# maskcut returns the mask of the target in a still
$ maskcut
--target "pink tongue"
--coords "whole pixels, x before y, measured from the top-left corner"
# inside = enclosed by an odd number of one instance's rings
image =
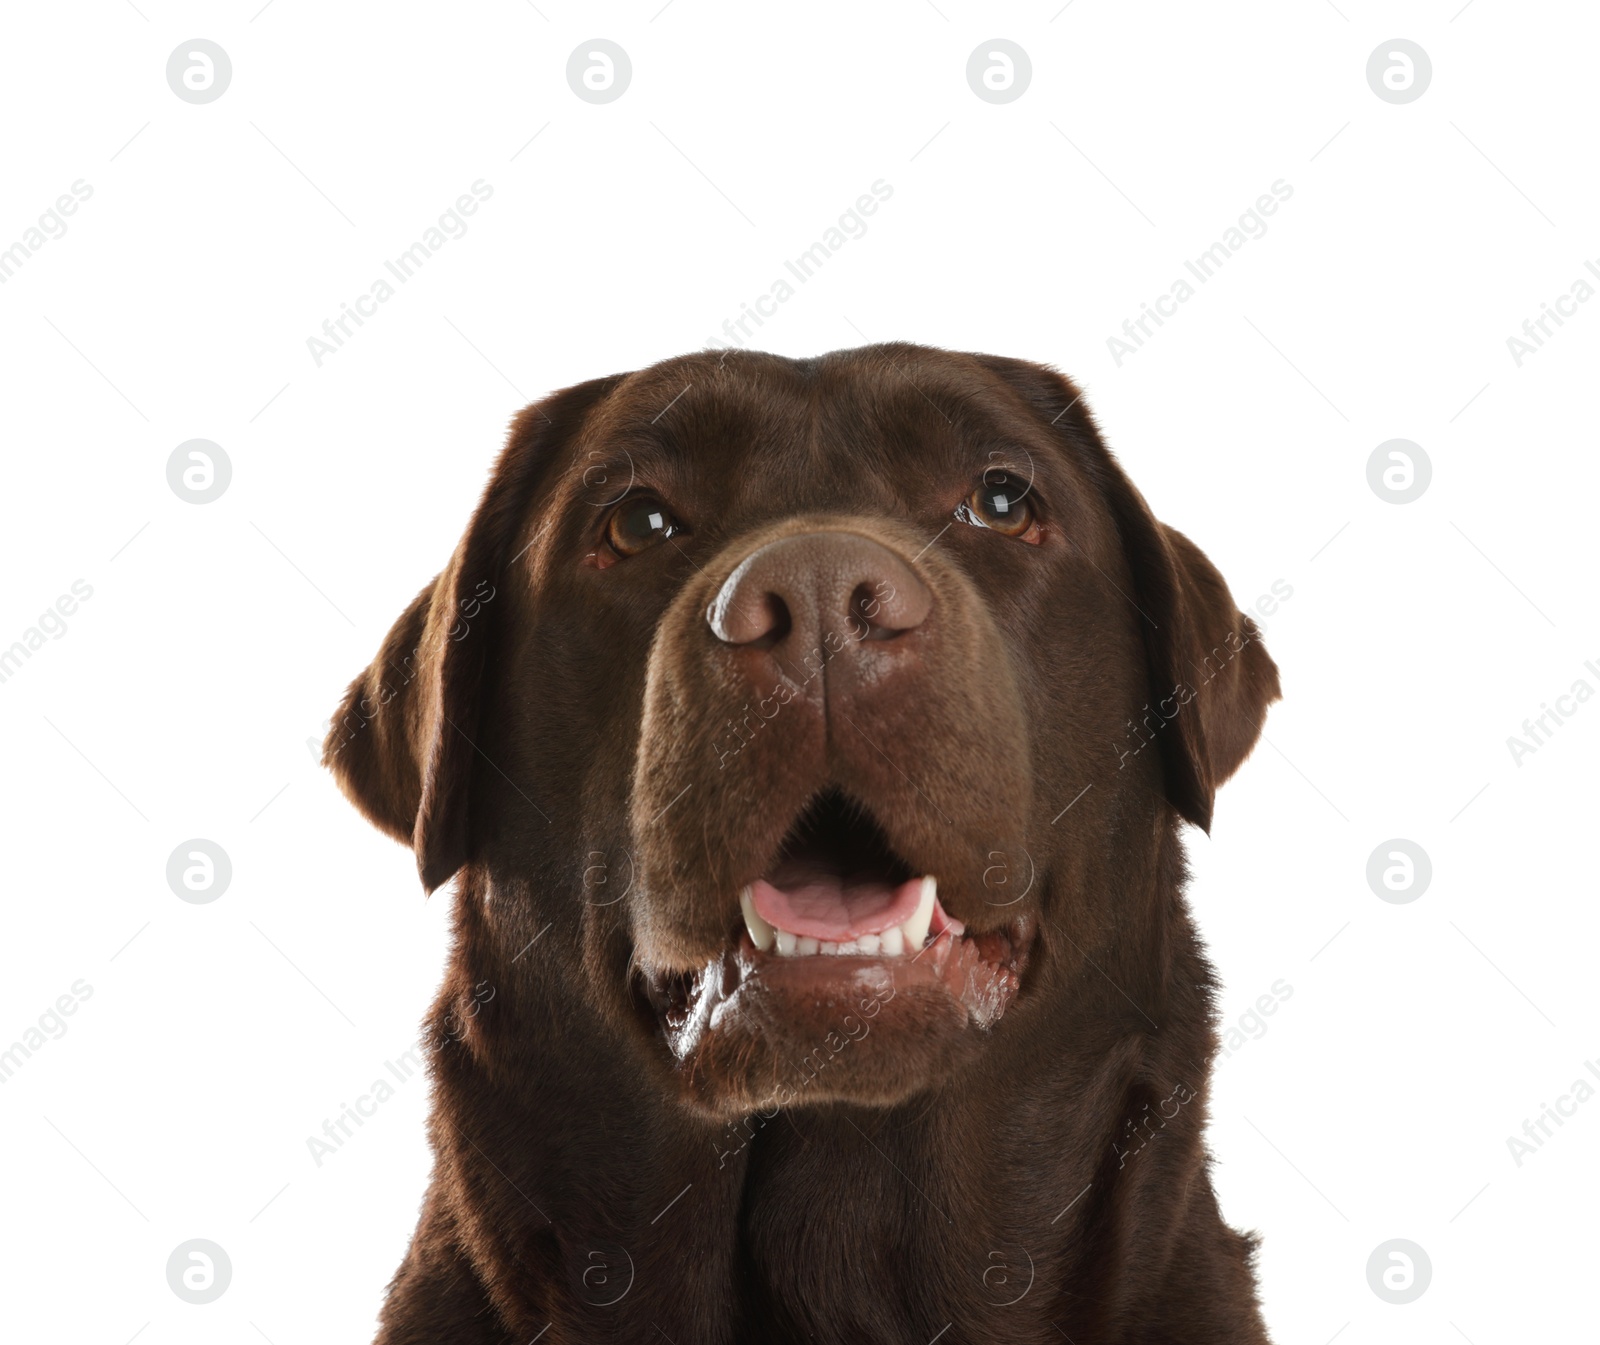
[[[757,913],[775,928],[829,942],[846,942],[865,934],[876,934],[909,918],[917,908],[923,882],[919,876],[897,886],[882,880],[846,880],[829,873],[780,874],[786,885],[780,888],[761,878],[755,881],[750,892]]]

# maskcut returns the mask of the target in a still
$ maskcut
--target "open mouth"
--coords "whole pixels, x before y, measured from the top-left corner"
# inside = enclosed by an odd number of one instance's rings
[[[767,876],[757,879],[741,893],[741,907],[749,940],[757,951],[782,957],[833,956],[915,957],[943,935],[962,936],[966,927],[946,913],[938,899],[935,875],[912,875],[907,864],[893,853],[876,822],[837,791],[827,791],[806,810],[787,839],[780,858]]]
[[[736,1023],[767,1037],[822,1027],[868,999],[883,1004],[905,991],[907,1012],[932,1016],[953,1026],[993,1027],[1018,992],[1035,928],[1032,916],[1018,915],[993,930],[973,930],[941,905],[936,874],[919,872],[893,849],[880,826],[864,808],[834,788],[817,795],[794,824],[769,869],[740,892],[741,927],[731,932],[729,945],[698,971],[649,975],[647,992],[674,1054],[685,1060]]]

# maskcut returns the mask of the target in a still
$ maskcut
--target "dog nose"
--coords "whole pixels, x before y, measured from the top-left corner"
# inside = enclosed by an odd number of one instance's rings
[[[932,605],[932,592],[898,554],[864,535],[840,530],[794,535],[768,543],[747,556],[726,579],[707,611],[707,620],[717,639],[729,645],[771,648],[790,640],[807,649],[820,648],[830,634],[856,641],[893,639],[916,629],[926,620]]]

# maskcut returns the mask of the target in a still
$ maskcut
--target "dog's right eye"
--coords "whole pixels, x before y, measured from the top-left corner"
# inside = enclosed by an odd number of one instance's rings
[[[619,557],[630,557],[684,531],[684,527],[658,497],[641,495],[626,500],[614,510],[607,521],[605,533],[607,543]]]

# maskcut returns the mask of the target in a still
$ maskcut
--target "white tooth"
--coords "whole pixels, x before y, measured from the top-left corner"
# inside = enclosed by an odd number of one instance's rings
[[[797,937],[791,932],[776,928],[774,931],[778,955],[785,957],[796,956],[796,949]]]
[[[874,956],[878,955],[880,948],[880,936],[873,934],[859,936],[856,942],[860,954]]]
[[[903,933],[900,926],[892,926],[881,932],[879,937],[882,955],[896,957],[903,955],[905,947]]]
[[[839,950],[839,946],[836,942],[824,941],[820,941],[818,947],[818,951],[820,955],[829,956],[837,955]]]
[[[936,900],[936,879],[931,875],[923,878],[919,901],[915,913],[901,924],[906,951],[914,954],[923,948],[931,923],[934,904]]]
[[[817,954],[819,950],[819,940],[808,936],[802,936],[797,939],[796,946],[796,955],[803,956],[809,956]]]
[[[774,928],[758,914],[754,906],[751,888],[747,886],[741,891],[740,900],[746,926],[752,941],[758,950],[766,951],[771,948],[774,941]]]
[[[838,943],[834,945],[834,951],[836,955],[845,956],[855,956],[859,951],[858,944],[853,940]]]

